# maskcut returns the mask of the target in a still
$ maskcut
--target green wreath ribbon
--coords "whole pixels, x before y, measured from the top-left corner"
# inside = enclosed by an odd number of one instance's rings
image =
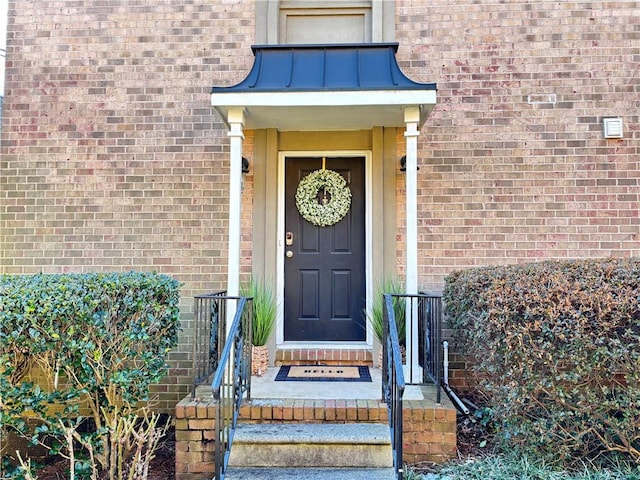
[[[303,218],[314,225],[322,227],[334,225],[344,218],[351,206],[351,192],[343,176],[334,171],[322,169],[313,171],[301,180],[296,191],[296,205]],[[321,189],[325,189],[331,195],[326,204],[318,202],[318,194]]]

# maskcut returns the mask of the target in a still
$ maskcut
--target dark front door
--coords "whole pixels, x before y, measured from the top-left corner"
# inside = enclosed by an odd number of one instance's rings
[[[331,226],[322,227],[316,226],[303,218],[297,209],[295,197],[299,182],[308,174],[323,167],[323,158],[286,158],[285,171],[285,248],[284,341],[365,341],[366,333],[363,312],[365,305],[365,245],[364,158],[326,158],[325,168],[335,171],[344,177],[351,191],[351,207],[343,219]]]

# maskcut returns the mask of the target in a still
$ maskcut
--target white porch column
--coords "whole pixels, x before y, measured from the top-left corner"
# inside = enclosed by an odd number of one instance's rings
[[[420,117],[419,106],[406,107],[404,111],[406,151],[405,175],[406,183],[406,294],[418,294],[418,285],[417,225],[417,141],[419,134],[418,126]],[[421,382],[422,378],[418,362],[418,349],[411,340],[418,340],[418,324],[414,321],[410,328],[406,328],[407,363],[410,373],[410,382]],[[411,305],[407,305],[407,314],[410,310],[416,313],[417,309],[410,309]]]
[[[227,295],[236,297],[239,293],[240,250],[241,232],[241,222],[242,160],[244,113],[243,108],[233,108],[228,111],[228,117],[230,144],[229,222],[228,231],[228,260],[227,283]],[[229,308],[227,312],[231,312],[231,317],[227,323],[227,328],[231,328],[231,321],[236,308]]]

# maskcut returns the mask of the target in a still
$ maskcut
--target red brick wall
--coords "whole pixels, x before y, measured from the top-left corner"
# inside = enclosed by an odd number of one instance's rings
[[[444,276],[453,270],[477,266],[536,261],[541,259],[640,255],[640,173],[638,103],[640,96],[638,2],[578,2],[572,1],[490,2],[433,0],[427,1],[397,1],[399,54],[400,67],[414,80],[438,82],[438,104],[422,130],[419,159],[419,228],[420,286],[441,290]],[[463,389],[474,385],[465,370],[466,363],[451,340],[450,384]],[[602,117],[623,116],[625,139],[605,140],[602,133]],[[553,96],[556,103],[529,103]]]
[[[509,2],[462,0],[397,0],[397,38],[400,43],[398,62],[411,79],[438,82],[438,104],[422,130],[419,159],[419,219],[420,285],[441,289],[443,277],[453,269],[558,258],[640,255],[640,173],[638,107],[640,80],[638,76],[640,33],[637,20],[640,5],[634,1],[550,1]],[[601,120],[607,116],[623,116],[626,137],[621,140],[603,140]],[[528,95],[537,98],[555,95],[556,103],[529,104]]]
[[[171,411],[191,383],[189,332],[194,295],[224,287],[227,245],[228,141],[225,128],[210,106],[210,86],[240,80],[253,62],[250,47],[254,33],[253,2],[92,0],[22,0],[9,2],[11,17],[8,30],[7,69],[0,170],[0,272],[11,274],[44,272],[153,270],[172,275],[182,282],[184,329],[180,346],[172,355],[172,376],[157,388],[161,408]]]
[[[154,270],[172,275],[183,282],[184,329],[180,346],[172,355],[173,375],[158,387],[161,408],[169,409],[188,389],[192,296],[225,286],[226,259],[228,139],[223,125],[209,105],[211,85],[230,85],[244,78],[252,63],[251,45],[255,29],[253,0],[156,1],[108,0],[11,0],[0,168],[0,273],[21,273],[105,270]],[[563,1],[499,2],[464,0],[396,0],[398,59],[406,74],[417,81],[438,82],[438,103],[419,140],[419,286],[431,290],[441,289],[444,276],[453,269],[554,258],[640,254],[638,80],[638,2]],[[242,260],[245,273],[251,260],[251,173],[245,177]],[[604,116],[623,116],[625,139],[603,140],[601,121]],[[538,99],[555,95],[555,103],[527,103],[528,96]],[[403,217],[402,185],[398,187],[400,224]],[[404,241],[402,228],[398,234],[400,266]],[[247,152],[252,148],[252,136],[247,133]]]

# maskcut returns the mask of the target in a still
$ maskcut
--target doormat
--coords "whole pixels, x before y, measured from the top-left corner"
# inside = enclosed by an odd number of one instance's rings
[[[317,366],[281,366],[279,371],[274,381],[303,381],[326,382],[372,382],[368,366]]]

